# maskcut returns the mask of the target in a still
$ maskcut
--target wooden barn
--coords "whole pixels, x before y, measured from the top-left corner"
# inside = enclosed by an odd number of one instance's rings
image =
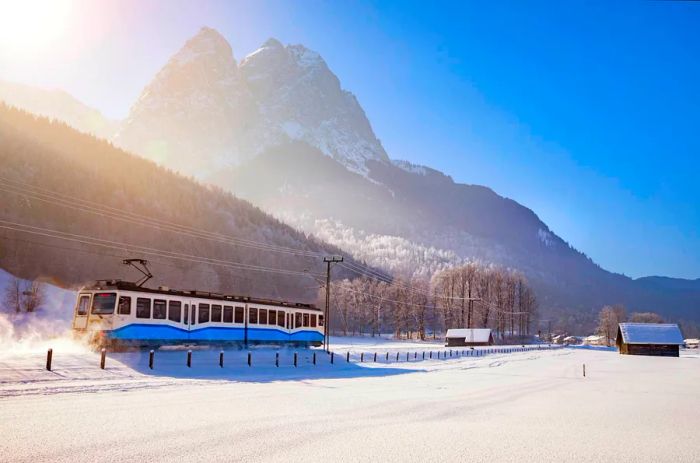
[[[446,346],[481,346],[492,345],[494,342],[491,330],[492,329],[483,328],[479,329],[448,329],[446,335]]]
[[[618,329],[616,344],[619,349],[620,354],[637,355],[666,356],[679,357],[679,347],[684,343],[680,329],[677,324],[632,323],[620,323]]]

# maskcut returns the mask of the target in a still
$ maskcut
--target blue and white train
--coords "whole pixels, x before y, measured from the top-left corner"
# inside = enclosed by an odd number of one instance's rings
[[[73,328],[78,334],[87,335],[92,344],[102,347],[145,347],[172,344],[272,344],[321,345],[324,340],[324,317],[321,310],[309,304],[296,303],[193,291],[179,291],[161,287],[157,289],[142,288],[133,283],[116,280],[102,280],[79,290],[73,318]]]

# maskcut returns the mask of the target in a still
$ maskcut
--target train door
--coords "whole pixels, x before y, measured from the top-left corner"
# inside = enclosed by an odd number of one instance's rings
[[[113,320],[113,328],[117,328],[128,324],[131,318],[132,314],[132,298],[133,297],[121,294],[118,294],[117,305],[115,313]]]
[[[88,314],[90,306],[90,302],[91,294],[80,294],[77,301],[75,311],[73,324],[73,328],[83,330],[87,328],[88,318]]]

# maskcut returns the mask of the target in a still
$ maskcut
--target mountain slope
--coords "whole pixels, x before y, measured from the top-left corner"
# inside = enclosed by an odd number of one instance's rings
[[[3,198],[0,208],[0,266],[21,278],[52,277],[67,286],[102,278],[134,279],[134,274],[121,264],[122,258],[141,257],[151,260],[155,285],[315,301],[318,285],[312,275],[322,273],[323,265],[319,257],[308,257],[308,253],[339,253],[338,249],[307,236],[274,219],[248,203],[218,189],[206,187],[145,160],[114,148],[110,144],[72,130],[66,126],[0,105],[0,164],[4,167],[0,181]],[[188,232],[178,232],[163,222],[190,227]],[[147,219],[161,221],[161,225],[154,227],[143,222]],[[57,239],[57,232],[45,230],[60,230],[68,239]],[[164,255],[161,250],[177,253],[177,258]],[[145,252],[142,246],[158,252]]]
[[[32,113],[61,121],[80,131],[94,135],[101,138],[110,139],[117,130],[119,123],[105,117],[98,111],[85,105],[64,91],[58,90],[47,90],[20,84],[0,81],[0,102],[4,101],[8,105],[23,109]]]

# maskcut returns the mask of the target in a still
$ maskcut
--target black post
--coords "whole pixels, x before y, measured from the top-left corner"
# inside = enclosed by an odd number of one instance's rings
[[[46,366],[46,370],[51,371],[52,365],[52,359],[53,349],[51,348],[49,348],[47,352]]]
[[[433,354],[431,350],[429,353],[429,358],[432,359],[432,354]]]
[[[414,359],[417,359],[417,352],[414,352]]]
[[[192,351],[190,350],[188,350],[187,355],[187,359],[186,363],[188,368],[192,367],[191,366],[192,360]]]
[[[363,363],[364,359],[364,354],[362,351],[360,358],[360,362]]]
[[[247,357],[247,363],[249,367],[252,366],[252,353],[250,352],[248,352]]]
[[[397,352],[396,356],[396,360],[398,363],[399,359],[399,354],[400,356],[399,352]]]
[[[586,366],[584,362],[583,367],[583,377],[586,377]]]
[[[298,354],[296,351],[294,354],[294,367],[297,367],[298,361]]]
[[[101,357],[100,364],[100,368],[104,370],[105,369],[106,355],[106,350],[107,349],[103,348],[101,350]]]
[[[324,332],[324,343],[326,352],[330,352],[330,341],[329,339],[330,333],[330,279],[331,263],[343,262],[343,256],[332,256],[330,257],[324,257],[323,260],[327,265],[327,270],[325,292],[325,309]]]
[[[224,364],[224,350],[220,351],[219,360],[219,365],[222,369],[224,365]]]
[[[334,354],[335,353],[331,352],[330,363],[333,364],[334,364]]]
[[[349,364],[350,360],[350,354],[351,353],[347,352],[346,357],[346,362],[348,362]]]
[[[313,355],[312,360],[313,365],[316,365],[316,354],[314,351]]]
[[[425,360],[425,351],[423,351],[422,354],[422,359]]]
[[[149,355],[149,368],[152,369],[153,369],[154,359],[154,350],[150,350]]]
[[[277,367],[279,367],[279,352],[276,352],[275,361],[276,368]]]
[[[374,355],[374,361],[376,364],[377,360],[377,352],[375,352]]]
[[[409,359],[409,352],[407,352],[406,355],[406,360],[408,363]]]
[[[389,360],[389,354],[387,351],[386,356],[386,362],[390,361]]]

